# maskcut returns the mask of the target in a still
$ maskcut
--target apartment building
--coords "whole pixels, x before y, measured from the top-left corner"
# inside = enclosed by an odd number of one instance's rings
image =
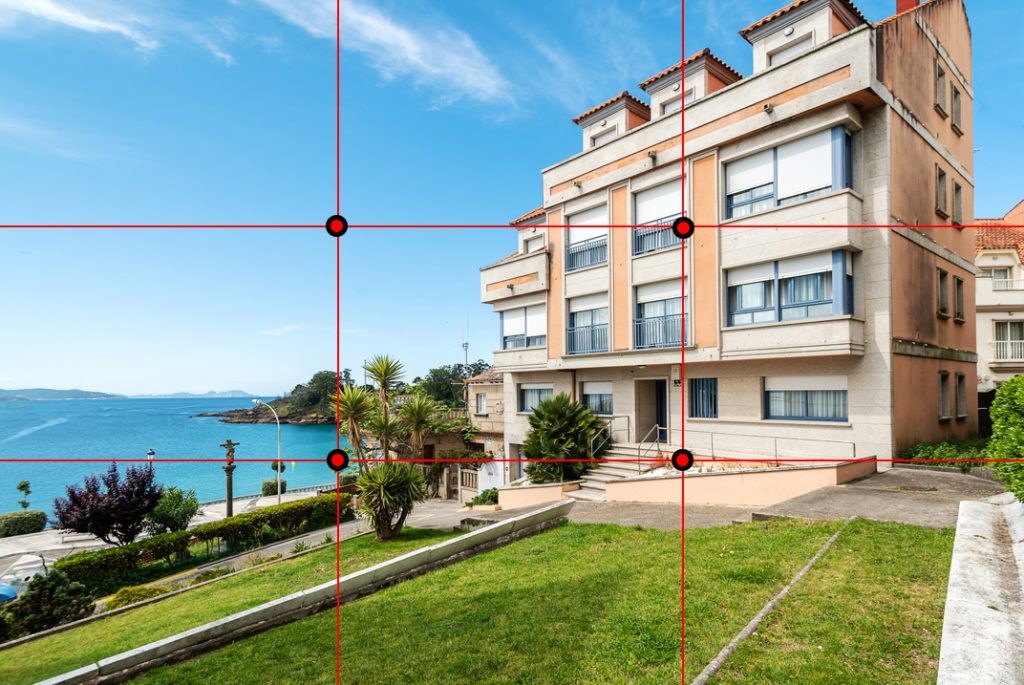
[[[754,73],[739,79],[723,79],[723,66],[707,49],[685,61],[687,191],[695,224],[719,228],[698,230],[687,249],[690,330],[685,355],[687,387],[686,444],[700,455],[747,458],[888,459],[915,443],[965,437],[977,431],[975,393],[968,386],[975,373],[973,202],[971,33],[963,0],[898,1],[895,16],[872,25],[849,0],[798,0],[739,31],[753,51]]]
[[[506,454],[514,457],[527,431],[530,408],[548,394],[567,392],[607,418],[616,442],[641,455],[654,440],[677,446],[681,440],[698,455],[759,459],[889,458],[916,442],[964,437],[977,431],[975,392],[967,392],[975,364],[971,41],[963,0],[898,1],[890,18],[872,25],[849,0],[798,0],[739,31],[752,49],[754,72],[745,77],[706,48],[641,82],[647,103],[625,91],[575,118],[582,136],[582,152],[543,171],[543,206],[511,222],[519,234],[516,253],[482,270],[481,299],[501,315],[500,349],[494,353],[495,369],[505,374]],[[668,227],[682,210],[699,226],[684,247]],[[685,363],[685,389],[679,365],[681,347]]]

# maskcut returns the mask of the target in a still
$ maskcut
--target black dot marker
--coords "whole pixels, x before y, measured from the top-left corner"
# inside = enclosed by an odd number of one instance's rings
[[[342,236],[347,232],[349,225],[346,219],[343,216],[335,214],[328,218],[325,224],[325,228],[330,235],[337,238]]]
[[[350,464],[348,455],[344,450],[338,449],[334,449],[329,452],[326,459],[326,462],[329,468],[336,472],[340,472],[346,469]]]
[[[686,449],[679,449],[673,453],[671,460],[673,467],[680,472],[685,472],[694,465],[694,457],[693,453]]]
[[[689,217],[680,217],[673,220],[672,229],[676,236],[682,239],[686,239],[692,236],[695,231],[695,224]]]

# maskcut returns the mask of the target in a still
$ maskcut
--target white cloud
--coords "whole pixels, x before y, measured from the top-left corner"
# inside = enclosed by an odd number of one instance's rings
[[[84,151],[77,148],[67,140],[65,136],[55,131],[17,117],[0,112],[0,144],[10,147],[22,148],[26,147],[44,152],[51,155],[78,161],[89,161],[92,156]]]
[[[513,99],[508,81],[492,63],[467,33],[450,25],[437,25],[430,28],[403,24],[379,10],[350,0],[342,3],[342,48],[366,54],[380,75],[388,81],[407,76],[420,85],[430,87],[440,93],[435,104],[444,105],[466,98],[487,103],[511,103]],[[336,28],[336,4],[331,0],[316,0],[298,3],[291,0],[259,0],[285,19],[316,37],[334,40]]]
[[[148,51],[157,49],[161,43],[147,33],[138,20],[110,5],[97,5],[92,3],[70,2],[59,0],[0,0],[0,8],[73,28],[90,33],[111,33],[119,35],[135,43],[138,48]],[[108,16],[99,16],[103,12]],[[120,16],[110,17],[111,14]]]
[[[259,333],[260,335],[274,337],[280,337],[301,329],[303,326],[296,324],[291,324],[279,328],[263,331]]]

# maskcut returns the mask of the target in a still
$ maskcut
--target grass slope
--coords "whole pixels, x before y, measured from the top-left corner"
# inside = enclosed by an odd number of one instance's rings
[[[0,683],[15,685],[35,682],[177,633],[302,589],[311,587],[335,578],[335,550],[334,545],[312,553],[242,574],[139,608],[0,652]],[[381,545],[370,535],[343,542],[341,546],[342,573],[346,574],[409,551],[453,537],[454,533],[406,528],[399,540]]]

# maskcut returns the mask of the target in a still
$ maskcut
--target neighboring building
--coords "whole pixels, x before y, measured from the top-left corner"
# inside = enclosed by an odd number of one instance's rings
[[[505,465],[503,461],[504,455],[504,403],[503,374],[490,369],[482,373],[467,379],[467,411],[470,420],[477,430],[475,437],[469,442],[469,448],[480,451],[487,459],[498,460],[476,466],[463,466],[460,470],[460,501],[465,502],[476,496],[480,491],[505,485],[504,473]]]
[[[745,78],[706,49],[642,82],[650,105],[625,92],[575,118],[582,130],[582,152],[543,171],[543,207],[512,222],[518,231],[518,253],[482,270],[481,298],[503,316],[495,369],[505,373],[506,455],[514,458],[525,435],[530,408],[544,396],[565,391],[606,417],[623,455],[679,446],[685,412],[685,444],[700,455],[745,458],[890,458],[916,442],[966,437],[977,430],[976,396],[967,384],[975,376],[973,180],[973,97],[970,29],[963,0],[897,1],[897,15],[872,26],[849,0],[798,0],[740,31],[753,48],[754,73]],[[699,227],[683,253],[669,226],[683,208]],[[680,346],[685,342],[687,395],[681,396]]]
[[[1024,371],[1024,200],[1001,219],[978,219],[975,245],[978,273],[976,303],[977,307],[977,347],[979,355],[977,374],[977,390],[979,394],[979,422],[982,435],[990,432],[988,409],[995,391],[1002,382]]]

